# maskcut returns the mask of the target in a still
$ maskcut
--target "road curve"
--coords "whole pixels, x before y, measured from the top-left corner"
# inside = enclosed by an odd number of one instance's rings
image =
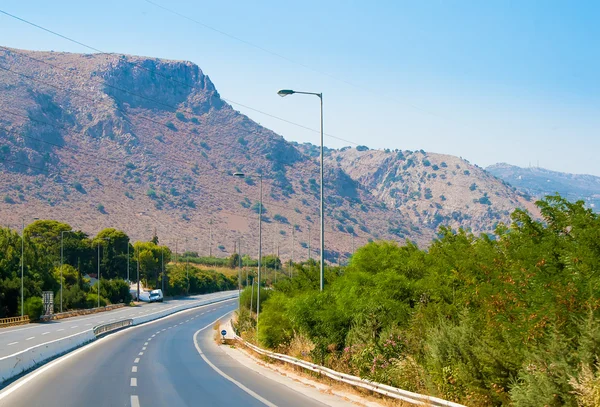
[[[78,333],[84,332],[98,325],[142,316],[170,308],[174,308],[195,301],[223,297],[238,292],[235,290],[194,296],[160,303],[145,304],[138,307],[126,307],[111,311],[103,312],[42,323],[32,323],[25,325],[0,329],[0,358],[12,355],[31,347]]]
[[[204,306],[122,331],[100,339],[32,372],[0,391],[0,406],[84,406],[88,407],[103,406],[145,407],[154,406],[278,406],[303,407],[324,405],[282,384],[271,381],[238,363],[219,350],[213,340],[214,333],[212,326],[216,320],[237,307],[237,298],[225,302]]]

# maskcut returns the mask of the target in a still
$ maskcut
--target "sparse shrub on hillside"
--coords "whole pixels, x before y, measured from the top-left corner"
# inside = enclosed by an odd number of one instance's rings
[[[157,194],[155,190],[153,189],[149,189],[146,194],[149,198],[153,199],[157,199]]]
[[[301,247],[306,249],[307,247],[308,249],[308,244],[306,242],[302,241],[300,243]]]
[[[469,176],[470,175],[470,171],[469,170],[465,170],[464,169],[463,174]]]
[[[487,194],[477,200],[478,203],[486,205],[490,205],[492,204],[487,195]]]
[[[4,202],[8,204],[14,204],[15,202],[9,195],[5,195],[3,199]]]
[[[363,145],[360,145],[356,147],[356,150],[359,151],[368,151],[369,149],[368,147]]]
[[[471,191],[475,191],[477,188],[477,187],[476,183],[472,183],[469,188]]]
[[[137,167],[131,162],[127,162],[125,165],[126,168],[129,169],[133,170]]]
[[[167,122],[166,122],[165,126],[171,130],[174,131],[178,131],[177,127],[175,126],[173,122],[169,121]]]
[[[218,245],[218,249],[222,251],[225,251],[225,246],[223,245]]]
[[[211,149],[210,147],[206,142],[202,141],[201,143],[200,141],[200,146],[206,150],[210,151]]]
[[[186,122],[187,120],[184,114],[183,113],[178,111],[177,113],[176,111],[176,115],[175,115],[177,119],[183,122]]]
[[[197,125],[201,123],[199,121],[196,117],[192,117],[191,120],[191,122]]]
[[[238,139],[238,143],[242,145],[243,146],[247,146],[248,143],[243,136],[240,136]]]
[[[439,166],[435,164],[433,166],[432,164],[432,168],[434,171],[438,171],[439,170]]]
[[[431,165],[430,161],[428,159],[424,159],[422,162],[422,164],[426,167],[427,167]]]
[[[448,166],[446,162],[441,162],[440,166],[443,168],[447,168]]]
[[[286,231],[282,230],[280,230],[279,233],[281,235],[286,235],[287,234]]]
[[[252,206],[251,208],[254,212],[258,214],[261,209],[261,205],[260,202],[255,202]],[[268,213],[267,212],[267,208],[264,206],[264,202],[262,205],[262,209],[261,213],[264,214]]]
[[[197,207],[196,206],[195,202],[191,198],[187,198],[185,201],[185,203],[188,207],[193,208]]]
[[[96,208],[100,213],[104,214],[106,213],[105,208],[103,204],[98,204],[96,207]]]
[[[274,220],[281,223],[288,224],[289,222],[287,218],[286,217],[279,214],[275,214],[273,217]]]

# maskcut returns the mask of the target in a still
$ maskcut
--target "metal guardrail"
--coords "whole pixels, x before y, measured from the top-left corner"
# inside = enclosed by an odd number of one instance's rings
[[[125,319],[112,323],[100,325],[93,328],[93,331],[96,337],[97,336],[110,332],[126,327],[133,325],[133,319]]]
[[[328,368],[286,355],[277,353],[262,349],[244,340],[236,335],[235,338],[254,351],[259,354],[315,372],[322,374],[332,379],[381,394],[390,397],[401,400],[407,403],[418,405],[440,407],[466,407],[460,404],[434,397],[411,392],[383,384],[369,381],[356,376],[338,372]]]
[[[0,319],[0,327],[5,327],[29,323],[29,318],[28,314],[23,316],[4,318]]]

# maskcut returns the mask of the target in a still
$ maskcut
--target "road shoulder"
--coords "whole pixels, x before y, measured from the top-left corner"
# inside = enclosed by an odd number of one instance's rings
[[[230,345],[219,345],[213,343],[214,348],[219,350],[227,355],[240,364],[249,369],[254,371],[267,379],[272,380],[331,407],[339,407],[351,405],[370,407],[382,407],[385,405],[365,398],[341,389],[338,389],[326,384],[310,379],[305,376],[296,373],[292,370],[281,365],[269,364],[259,359],[242,348]]]

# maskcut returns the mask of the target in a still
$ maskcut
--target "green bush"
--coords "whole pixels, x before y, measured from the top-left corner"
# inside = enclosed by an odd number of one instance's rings
[[[97,294],[92,293],[88,293],[86,296],[86,308],[96,308],[98,305],[98,298]],[[100,297],[100,305],[101,307],[106,306],[109,302],[105,299],[106,298]]]
[[[31,297],[26,299],[24,305],[24,313],[29,316],[29,319],[33,321],[38,320],[44,311],[43,302],[40,297]]]

